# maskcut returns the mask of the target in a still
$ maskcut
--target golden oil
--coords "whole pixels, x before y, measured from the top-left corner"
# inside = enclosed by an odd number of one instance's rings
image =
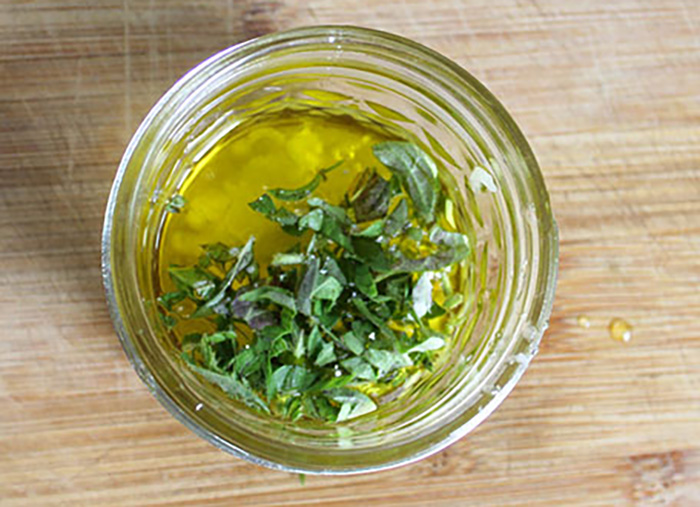
[[[339,202],[359,172],[378,163],[372,153],[372,146],[381,141],[398,138],[379,125],[360,121],[348,115],[281,113],[267,115],[243,125],[217,144],[197,164],[179,191],[187,200],[182,212],[168,216],[161,232],[159,258],[160,285],[170,287],[166,269],[171,265],[191,265],[196,263],[201,251],[201,245],[220,242],[230,245],[243,245],[252,234],[256,239],[256,256],[264,266],[274,252],[283,251],[299,239],[281,233],[278,226],[247,206],[268,189],[277,187],[292,188],[306,184],[321,169],[342,161],[342,165],[315,192],[329,202]]]

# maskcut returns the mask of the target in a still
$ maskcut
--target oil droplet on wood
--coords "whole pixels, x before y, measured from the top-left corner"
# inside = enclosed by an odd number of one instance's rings
[[[583,315],[579,315],[577,319],[577,323],[579,327],[584,328],[590,328],[591,324],[591,323],[588,317]]]
[[[632,326],[626,321],[620,318],[615,318],[610,321],[609,328],[611,338],[618,341],[627,342],[631,341],[632,331]]]

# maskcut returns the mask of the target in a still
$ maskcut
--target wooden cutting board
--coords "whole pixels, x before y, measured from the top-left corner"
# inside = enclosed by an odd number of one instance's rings
[[[268,1],[4,0],[0,7],[0,506],[218,505],[428,505],[581,504],[700,505],[700,4],[695,0],[294,0]],[[103,299],[99,265],[99,236],[107,194],[122,151],[146,111],[179,75],[207,56],[238,41],[278,29],[316,23],[352,23],[389,30],[420,41],[454,59],[482,80],[506,105],[526,133],[541,163],[561,231],[561,268],[554,313],[538,357],[512,395],[484,425],[448,450],[415,465],[383,473],[347,478],[309,477],[303,487],[296,476],[262,469],[222,453],[190,433],[157,404],[129,366],[112,329]],[[611,340],[607,327],[613,317],[624,318],[635,327],[629,344]],[[583,314],[591,321],[588,329],[577,324]]]

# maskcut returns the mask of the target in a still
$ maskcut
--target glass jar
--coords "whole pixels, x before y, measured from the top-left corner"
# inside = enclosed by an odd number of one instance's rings
[[[307,473],[346,474],[380,470],[412,462],[439,451],[470,432],[500,404],[520,378],[536,352],[551,311],[558,263],[557,231],[540,171],[528,144],[508,113],[482,84],[450,60],[415,42],[390,34],[356,27],[326,26],[299,29],[260,37],[219,52],[186,74],[156,104],[139,127],[124,154],[109,199],[103,233],[103,276],[112,319],[127,356],[148,388],[173,416],[213,445],[252,462],[282,470]],[[409,131],[427,147],[448,176],[453,191],[464,198],[463,220],[468,223],[472,252],[467,316],[456,334],[449,358],[429,379],[396,402],[383,405],[377,411],[335,426],[284,422],[255,413],[199,379],[186,368],[158,318],[156,305],[158,233],[164,220],[166,201],[187,177],[195,162],[244,118],[279,107],[311,107],[348,108]]]

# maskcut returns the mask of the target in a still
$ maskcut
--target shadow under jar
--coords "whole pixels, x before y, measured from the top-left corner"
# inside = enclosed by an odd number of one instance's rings
[[[299,29],[265,36],[219,52],[183,76],[152,109],[138,129],[123,156],[108,203],[103,233],[103,276],[112,319],[126,353],[143,382],[170,413],[198,435],[222,449],[257,464],[288,471],[308,473],[347,474],[380,470],[410,463],[437,452],[468,433],[489,415],[512,389],[536,353],[551,311],[557,272],[557,231],[540,171],[526,140],[503,107],[477,80],[448,59],[412,41],[389,34],[360,28],[327,26]],[[452,339],[448,359],[422,383],[372,413],[335,425],[282,421],[251,410],[199,378],[183,365],[178,349],[158,318],[158,246],[167,201],[189,176],[197,160],[247,118],[281,107],[345,109],[409,133],[429,150],[461,203],[460,218],[466,225],[471,247],[467,284],[466,315]],[[479,186],[495,187],[495,191],[480,191]]]

